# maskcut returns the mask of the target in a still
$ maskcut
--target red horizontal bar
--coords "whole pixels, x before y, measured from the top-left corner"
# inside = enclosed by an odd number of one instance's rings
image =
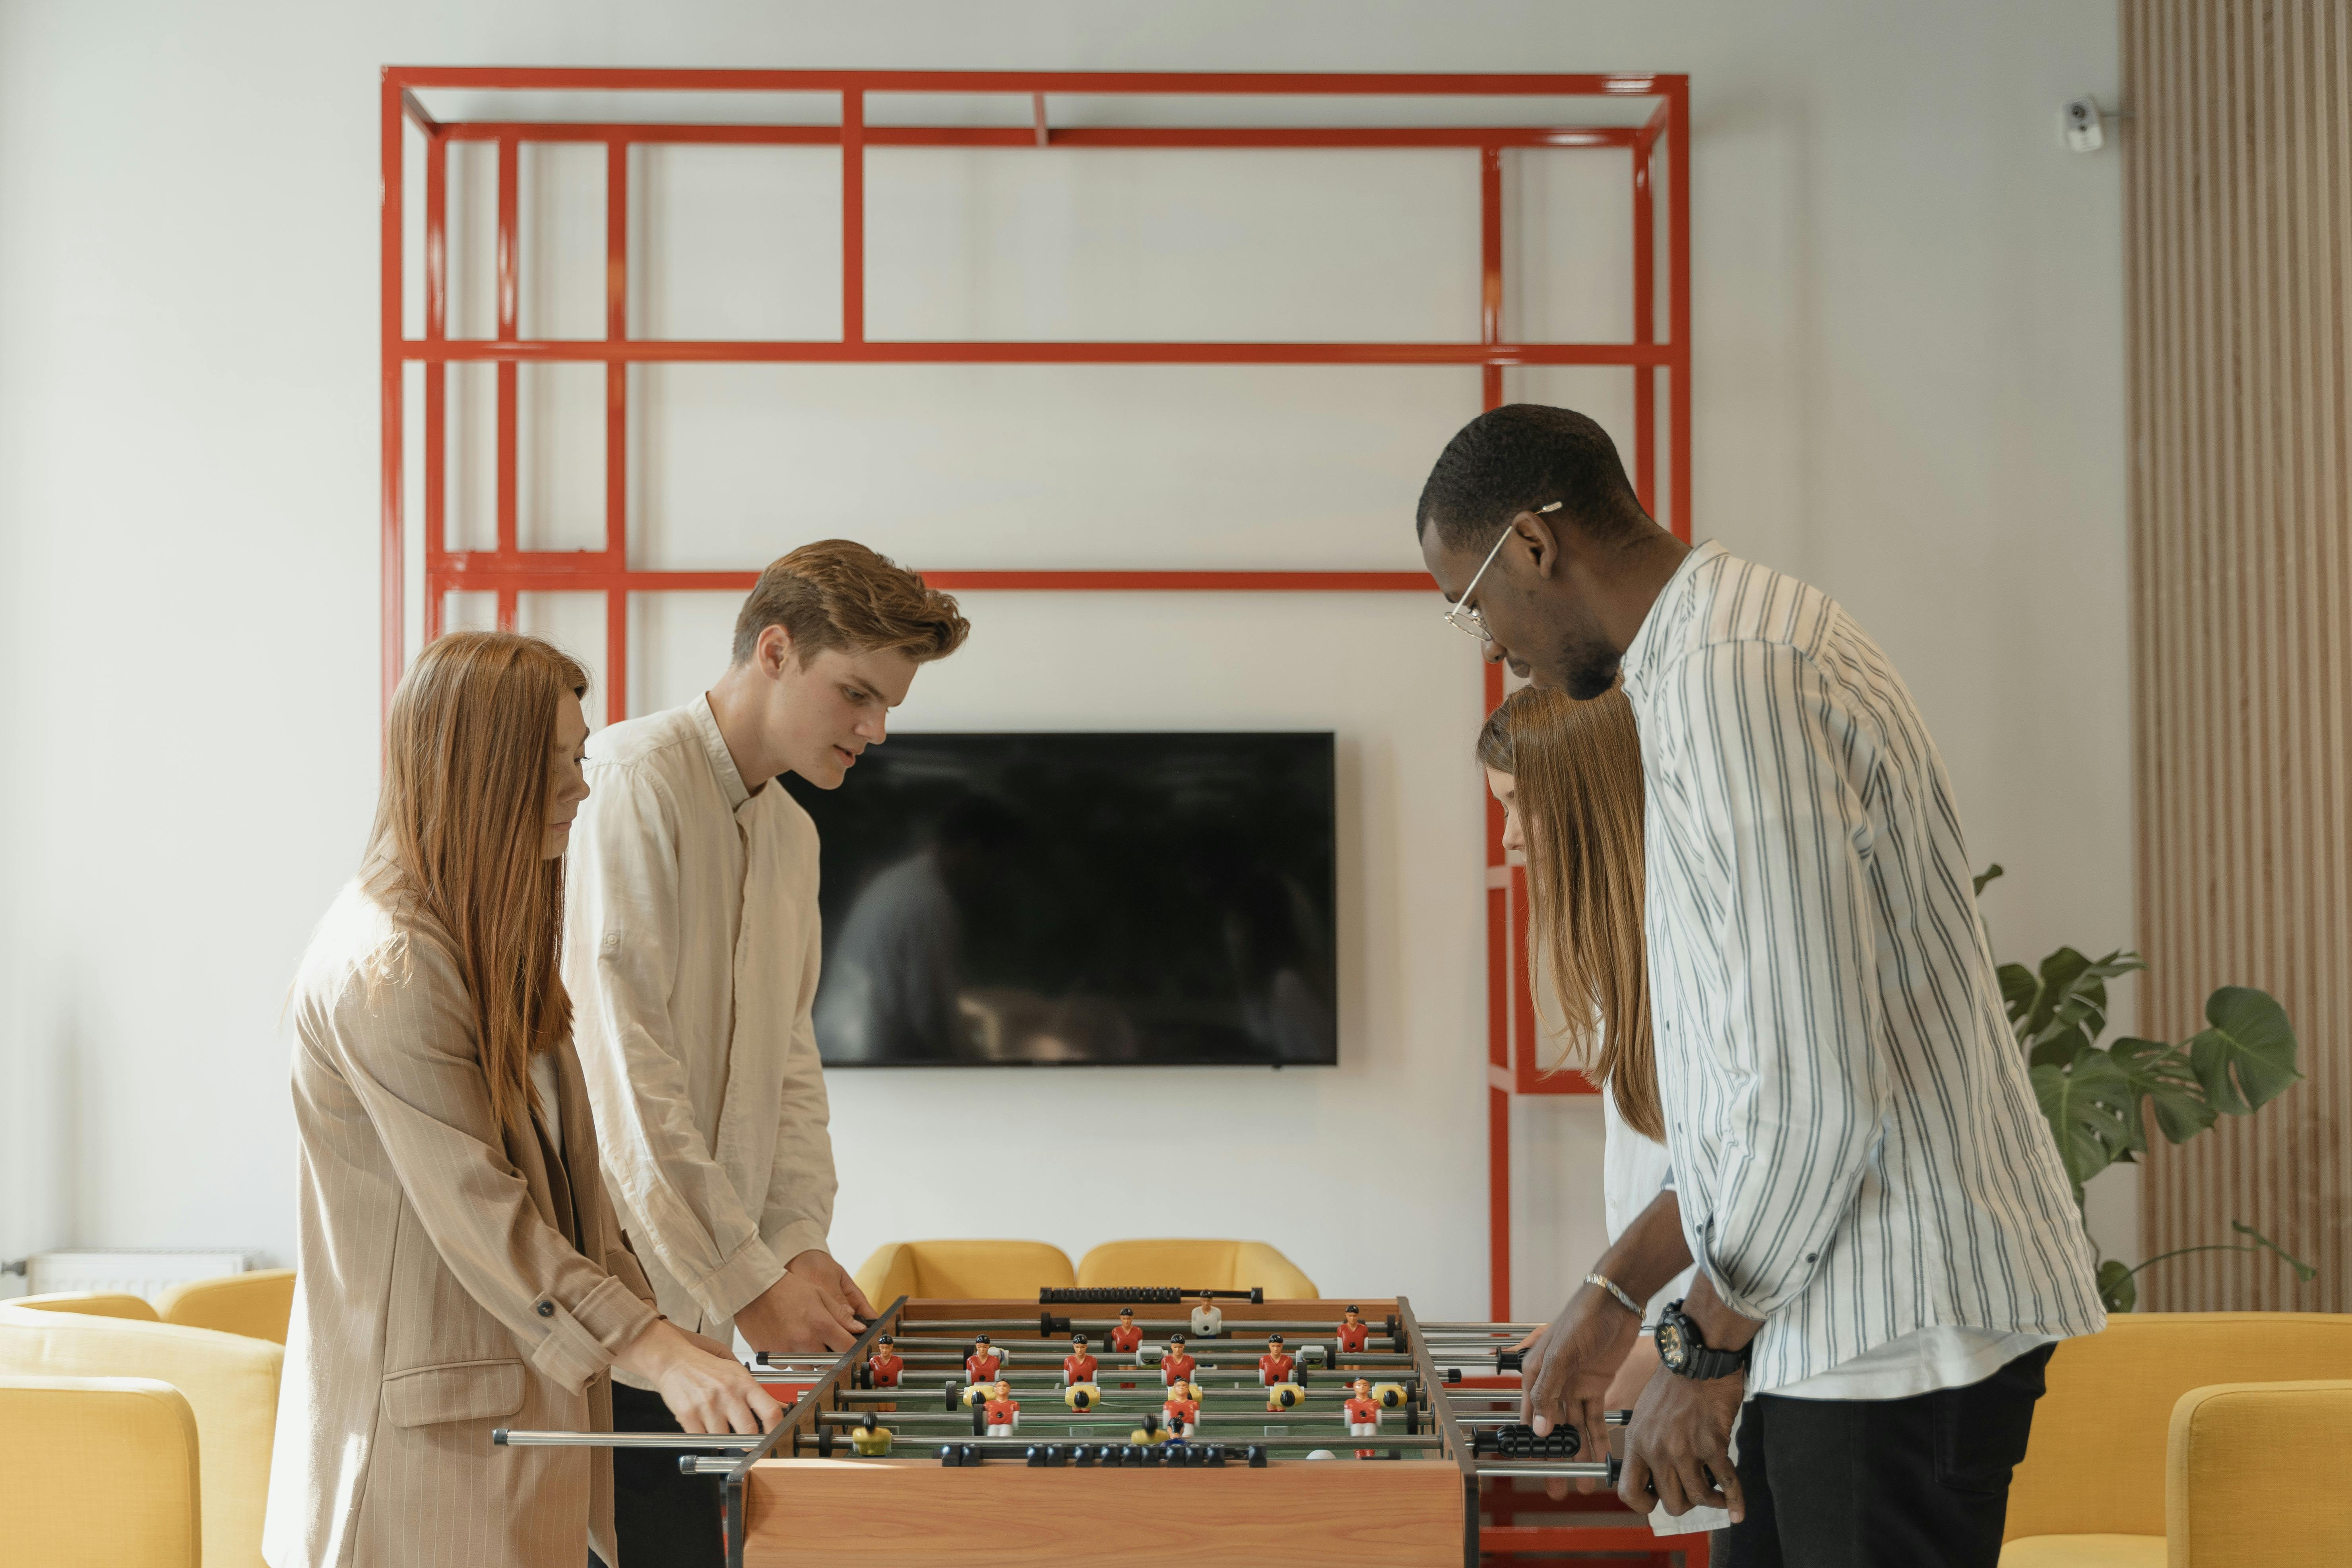
[[[1656,1536],[1647,1526],[1555,1527],[1485,1525],[1478,1531],[1481,1550],[1494,1552],[1652,1552],[1682,1549],[1689,1538]]]
[[[1671,365],[1680,363],[1674,344],[1273,342],[1127,342],[860,341],[561,340],[509,341],[455,338],[437,341],[402,340],[401,358],[417,362],[659,363],[1136,363],[1520,365],[1524,364]]]
[[[1435,584],[1424,572],[1337,571],[1061,570],[944,570],[924,572],[925,582],[935,588],[971,591],[1433,592]],[[758,577],[752,571],[667,571],[612,568],[604,552],[519,552],[507,556],[488,552],[438,552],[427,564],[428,594],[480,591],[737,591],[750,588]]]
[[[384,68],[385,81],[403,88],[542,90],[600,90],[958,92],[1232,95],[1499,96],[1658,96],[1688,80],[1683,73],[1596,73],[1532,74],[1087,72],[393,66]]]
[[[1043,144],[1034,128],[867,126],[863,135],[866,145],[1102,149],[1255,149],[1307,148],[1361,150],[1425,147],[1573,147],[1633,146],[1639,132],[1631,127],[1120,127],[1050,129]],[[764,125],[541,121],[465,121],[447,123],[445,132],[455,142],[493,142],[510,135],[525,142],[684,144],[837,145],[840,128],[833,125]]]

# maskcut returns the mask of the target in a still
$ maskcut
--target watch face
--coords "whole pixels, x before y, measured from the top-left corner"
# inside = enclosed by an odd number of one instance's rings
[[[1660,1321],[1656,1331],[1655,1339],[1661,1361],[1669,1370],[1679,1371],[1687,1360],[1687,1347],[1678,1323],[1671,1320]]]

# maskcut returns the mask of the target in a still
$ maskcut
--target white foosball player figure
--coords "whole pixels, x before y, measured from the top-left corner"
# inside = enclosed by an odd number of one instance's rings
[[[1191,1327],[1194,1337],[1216,1338],[1222,1334],[1223,1322],[1223,1311],[1209,1299],[1204,1298],[1202,1303],[1191,1310]]]

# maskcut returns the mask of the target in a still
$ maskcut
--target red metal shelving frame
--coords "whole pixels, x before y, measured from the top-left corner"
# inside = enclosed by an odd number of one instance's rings
[[[1634,380],[1632,466],[1642,501],[1655,510],[1658,371],[1666,370],[1670,527],[1687,541],[1691,532],[1690,142],[1688,78],[1679,74],[1344,74],[788,70],[390,67],[382,77],[383,700],[387,704],[405,665],[404,368],[424,366],[425,636],[438,636],[451,591],[493,592],[499,625],[512,626],[520,592],[594,590],[606,595],[607,718],[626,717],[630,592],[748,589],[757,573],[642,570],[628,562],[626,367],[633,363],[730,362],[1480,365],[1485,407],[1499,405],[1506,366],[1579,364],[1627,367]],[[1473,148],[1480,153],[1482,306],[1477,342],[871,341],[865,326],[864,149],[875,146],[1228,149]],[[837,341],[634,341],[627,335],[628,148],[646,143],[832,144],[842,148],[843,323]],[[1502,156],[1507,148],[1622,147],[1632,153],[1633,334],[1629,343],[1531,343],[1504,340]],[[1045,95],[1654,99],[1657,107],[1641,126],[1053,127]],[[523,341],[519,335],[519,152],[523,142],[603,144],[607,150],[605,338]],[[601,363],[606,366],[605,547],[602,551],[523,552],[516,538],[518,365],[528,363]],[[1515,1094],[1589,1091],[1580,1077],[1539,1075],[1525,963],[1523,875],[1500,864],[1498,811],[1489,804],[1488,828],[1490,1291],[1496,1317],[1510,1317],[1508,1111]],[[415,94],[444,90],[829,93],[842,101],[838,125],[436,120]],[[925,570],[928,582],[961,590],[1420,592],[1432,586],[1421,572]],[[496,337],[457,340],[446,334],[446,152],[453,142],[488,142],[497,148]],[[496,364],[496,548],[450,551],[446,528],[446,365],[470,362]],[[1027,128],[866,124],[866,97],[876,92],[1012,95],[1031,100]],[[404,332],[404,121],[425,137],[425,336]],[[1658,339],[1653,165],[1661,139],[1666,163],[1666,335]],[[1501,670],[1488,665],[1483,690],[1487,708],[1502,699]]]

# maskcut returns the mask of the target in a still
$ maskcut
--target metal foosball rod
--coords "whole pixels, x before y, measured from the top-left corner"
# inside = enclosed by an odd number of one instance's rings
[[[584,1432],[500,1428],[490,1433],[494,1447],[583,1447],[720,1450],[740,1452],[758,1447],[765,1435],[613,1432]]]

